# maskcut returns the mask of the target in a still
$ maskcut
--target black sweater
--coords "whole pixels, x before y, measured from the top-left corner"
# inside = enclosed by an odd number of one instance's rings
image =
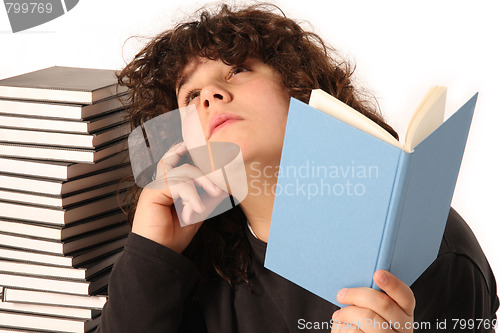
[[[252,287],[252,291],[245,283],[233,289],[222,278],[203,285],[199,292],[199,300],[193,304],[191,294],[199,278],[197,267],[185,257],[157,243],[133,233],[130,234],[122,256],[114,266],[109,285],[109,299],[103,310],[101,322],[97,332],[103,333],[148,332],[212,332],[216,333],[237,332],[330,332],[329,325],[331,316],[337,307],[279,276],[263,267],[266,243],[259,241],[247,229],[247,236],[252,247],[251,267],[248,274]],[[491,332],[491,320],[496,320],[496,311],[499,305],[494,276],[484,255],[472,232],[460,216],[451,208],[438,258],[411,287],[416,299],[415,326],[426,327],[414,332]],[[426,325],[432,325],[430,330]]]

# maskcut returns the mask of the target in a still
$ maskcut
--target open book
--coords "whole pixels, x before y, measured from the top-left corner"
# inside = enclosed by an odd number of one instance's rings
[[[446,87],[433,86],[428,92],[415,111],[410,121],[404,143],[402,144],[384,129],[373,121],[354,109],[320,89],[313,90],[310,99],[309,105],[330,115],[344,122],[365,132],[407,152],[411,152],[418,144],[443,123],[446,99]]]
[[[331,302],[337,304],[336,295],[339,289],[353,287],[376,287],[372,280],[373,273],[379,269],[387,269],[410,286],[436,258],[442,239],[476,101],[477,93],[453,115],[443,123],[446,89],[441,87],[433,87],[418,106],[409,125],[405,142],[401,144],[376,123],[323,91],[313,91],[309,106],[295,99],[291,100],[286,128],[265,263],[267,268]]]

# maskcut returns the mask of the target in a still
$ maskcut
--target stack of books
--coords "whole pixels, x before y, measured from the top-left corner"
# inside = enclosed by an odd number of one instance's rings
[[[125,109],[119,98],[125,89],[117,85],[115,71],[64,67],[53,67],[1,80],[0,82],[0,331],[90,332],[98,326],[101,311],[106,299],[106,289],[112,265],[120,255],[130,228],[122,209],[125,205],[125,193],[134,184],[124,179],[131,174],[127,148],[128,124],[124,121]]]

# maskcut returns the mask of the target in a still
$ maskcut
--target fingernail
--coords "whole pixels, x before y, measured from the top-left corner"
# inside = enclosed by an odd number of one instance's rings
[[[341,301],[345,295],[347,291],[347,289],[345,288],[343,289],[342,289],[338,292],[337,296],[337,300]]]
[[[332,319],[336,319],[338,317],[339,313],[340,310],[338,310],[334,312],[332,316]]]
[[[379,282],[382,284],[383,284],[387,283],[388,279],[388,277],[386,273],[384,272],[380,272],[378,278]]]
[[[185,225],[190,225],[191,223],[192,210],[188,210],[187,212],[182,211],[182,218]]]
[[[178,153],[179,153],[183,152],[186,148],[186,146],[184,142],[180,143],[178,147],[174,150]]]

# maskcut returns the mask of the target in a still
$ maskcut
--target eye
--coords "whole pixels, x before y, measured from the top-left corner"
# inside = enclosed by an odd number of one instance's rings
[[[184,99],[184,101],[185,105],[189,105],[193,100],[199,96],[200,92],[199,90],[191,90],[186,93],[185,101]]]
[[[228,79],[230,79],[236,75],[243,72],[247,72],[250,71],[250,68],[246,66],[241,65],[237,65],[232,67],[230,72],[228,76]]]

